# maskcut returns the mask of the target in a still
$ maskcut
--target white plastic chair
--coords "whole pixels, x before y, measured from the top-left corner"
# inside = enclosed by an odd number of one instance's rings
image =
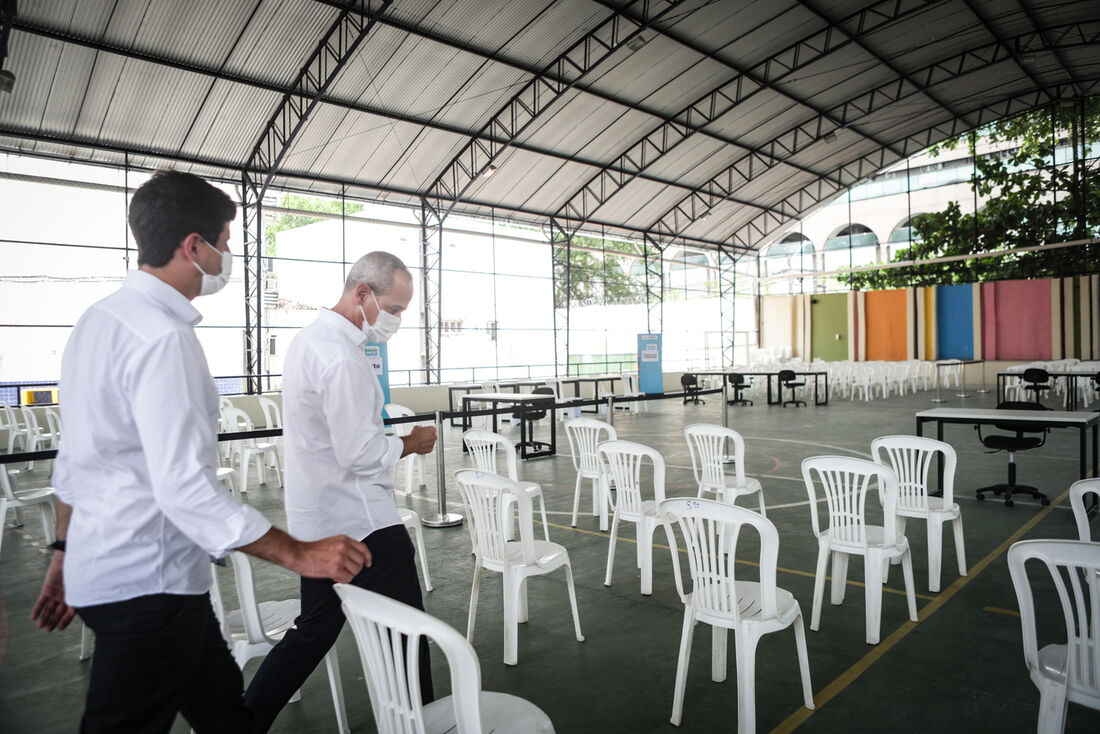
[[[257,471],[260,477],[260,484],[266,484],[266,459],[268,455],[278,458],[278,453],[275,444],[270,442],[260,442],[253,438],[239,440],[234,442],[233,453],[238,462],[240,474],[239,490],[247,493],[249,465],[255,458]],[[224,408],[222,412],[226,418],[230,431],[253,431],[254,427],[250,417],[242,410],[235,408]],[[279,487],[282,487],[282,478],[277,462],[273,467]]]
[[[744,469],[745,442],[739,433],[723,426],[708,424],[694,424],[685,427],[683,432],[689,448],[695,481],[698,485],[698,496],[703,497],[705,493],[712,493],[723,502],[734,505],[738,497],[757,494],[761,516],[767,516],[761,484],[757,478],[746,477]],[[725,465],[728,460],[734,463],[734,477],[726,477]],[[732,445],[732,453],[726,450]]]
[[[25,439],[26,451],[30,452],[43,450],[56,449],[59,437],[47,430],[43,429],[34,410],[27,406],[21,406],[21,412],[25,429]],[[26,467],[33,470],[34,461],[28,461]]]
[[[779,538],[775,526],[767,519],[749,510],[710,500],[674,498],[662,502],[658,507],[671,549],[678,593],[685,607],[680,649],[678,659],[671,723],[678,726],[681,721],[688,666],[695,622],[712,624],[712,681],[721,682],[726,678],[727,630],[734,630],[738,702],[737,729],[742,734],[755,733],[755,660],[757,643],[763,635],[793,626],[805,707],[814,708],[803,619],[799,604],[789,591],[775,587]],[[742,526],[752,526],[760,537],[759,581],[739,580],[735,572],[737,565],[733,553],[725,556],[723,539],[731,539],[733,549]],[[684,591],[673,524],[678,524],[685,543],[692,583],[691,593]]]
[[[501,475],[518,482],[516,451],[515,444],[499,434],[488,431],[474,429],[464,432],[462,438],[474,463],[474,467],[482,471]],[[529,492],[529,496],[538,499],[545,540],[549,541],[549,530],[543,494],[539,485],[532,483],[523,483]],[[506,540],[514,540],[514,524],[512,520],[514,513],[514,501],[509,500],[503,507],[502,521]],[[505,456],[505,472],[498,471],[497,459],[498,451]]]
[[[273,399],[263,396],[257,396],[257,402],[264,415],[265,428],[271,429],[276,428],[283,428],[280,406]],[[282,444],[282,436],[270,437],[269,441],[276,446],[276,452],[272,454],[268,454],[266,458],[268,466],[277,466],[280,462],[280,456]]]
[[[653,534],[660,521],[656,506],[665,499],[665,462],[660,453],[649,447],[629,441],[614,440],[600,443],[597,448],[597,453],[606,484],[613,481],[616,487],[616,496],[610,534],[607,564],[604,586],[610,586],[619,525],[622,520],[637,523],[636,562],[641,574],[641,594],[646,595],[652,594],[652,554]],[[643,499],[641,475],[643,463],[647,459],[652,464],[652,475],[653,499]]]
[[[1094,501],[1100,502],[1100,477],[1080,480],[1071,485],[1069,493],[1070,502],[1077,526],[1080,541],[1091,541],[1091,535],[1088,515],[1085,505],[1085,497],[1089,494],[1095,495]]]
[[[943,523],[949,519],[952,523],[959,576],[967,576],[962,516],[959,505],[953,501],[953,485],[957,459],[955,450],[947,443],[929,438],[901,435],[878,437],[871,444],[872,454],[876,462],[892,469],[899,479],[899,497],[897,507],[899,533],[904,536],[906,518],[923,518],[927,525],[929,591],[936,592],[940,591]],[[938,453],[945,461],[942,497],[931,497],[928,493],[928,476]]]
[[[419,478],[418,486],[424,485],[424,455],[417,453],[412,453],[399,460],[398,465],[404,467],[405,477],[405,493],[412,493],[414,484],[414,469]],[[384,406],[385,413],[391,418],[401,418],[415,415],[414,411],[407,407],[398,404],[388,403]],[[422,424],[414,423],[398,423],[391,426],[396,437],[403,437],[410,434],[414,426]]]
[[[590,418],[578,418],[565,422],[565,428],[570,447],[572,462],[577,473],[575,487],[571,526],[576,527],[580,500],[581,486],[584,478],[592,481],[592,515],[600,518],[599,524],[600,530],[606,531],[608,527],[607,507],[610,501],[609,488],[604,484],[596,449],[597,445],[604,440],[617,440],[617,433],[614,427],[605,422]]]
[[[398,507],[398,512],[402,522],[409,531],[413,534],[417,546],[417,550],[427,591],[432,591],[433,587],[431,583],[421,521],[418,514],[411,509]]]
[[[7,430],[8,434],[8,445],[7,452],[12,454],[17,442],[24,451],[28,450],[28,444],[30,436],[30,431],[24,423],[20,423],[12,406],[5,404],[0,404],[0,410],[2,412],[4,423],[1,427]]]
[[[1038,734],[1055,734],[1063,731],[1069,701],[1100,711],[1100,544],[1073,540],[1028,540],[1015,543],[1009,550],[1008,563],[1020,610],[1024,656],[1029,675],[1041,694],[1037,727]],[[1048,570],[1059,600],[1064,621],[1065,642],[1038,646],[1035,604],[1026,565],[1032,559],[1040,561]],[[1043,605],[1047,610],[1054,605]]]
[[[300,599],[257,602],[251,566],[248,556],[238,551],[233,551],[228,556],[234,571],[236,591],[240,609],[230,612],[225,611],[216,572],[216,566],[212,566],[213,587],[210,600],[221,623],[223,633],[235,662],[242,669],[249,660],[266,655],[292,627],[301,610]],[[344,701],[336,649],[334,645],[326,654],[325,661],[339,731],[343,734],[350,732]],[[296,692],[291,701],[300,700],[300,692]]]
[[[240,493],[237,489],[233,481],[233,476],[235,472],[231,467],[218,467],[216,470],[216,478],[239,502],[241,498]]]
[[[883,577],[886,563],[894,557],[901,557],[910,621],[918,622],[911,556],[907,539],[897,531],[898,477],[892,470],[872,461],[841,456],[817,456],[802,461],[802,473],[809,497],[813,532],[820,543],[816,570],[811,630],[819,630],[826,570],[831,552],[832,558],[831,604],[836,605],[843,603],[849,555],[863,555],[865,560],[866,638],[867,644],[877,644],[880,638]],[[866,520],[867,498],[871,490],[872,480],[877,480],[878,493],[883,509],[883,526],[871,525]],[[817,496],[814,480],[822,486],[828,510],[829,526],[823,530],[819,527]]]
[[[46,487],[21,490],[17,488],[17,470],[10,470],[4,465],[0,465],[0,546],[1,548],[9,507],[16,513],[16,527],[23,524],[21,510],[26,507],[38,506],[46,544],[51,543],[55,540],[56,510],[54,495],[55,490],[51,487]]]
[[[473,647],[452,627],[427,613],[371,591],[344,584],[335,584],[334,589],[343,601],[342,606],[355,637],[379,734],[481,734],[485,732],[515,732],[519,734],[553,734],[554,728],[546,713],[527,700],[508,694],[481,690],[481,667]],[[424,705],[419,686],[419,646],[423,637],[435,642],[446,658],[450,675],[452,694]]]
[[[523,484],[497,475],[472,469],[458,470],[455,475],[467,513],[472,518],[471,533],[477,534],[474,544],[475,564],[468,619],[467,640],[472,639],[482,569],[498,572],[503,575],[504,605],[504,664],[516,665],[518,661],[518,622],[527,621],[527,579],[531,576],[546,574],[564,566],[576,637],[579,642],[584,640],[580,626],[573,579],[568,551],[562,545],[533,539],[532,506],[530,496]],[[518,504],[520,520],[520,541],[506,541],[499,520],[504,502],[510,494]]]

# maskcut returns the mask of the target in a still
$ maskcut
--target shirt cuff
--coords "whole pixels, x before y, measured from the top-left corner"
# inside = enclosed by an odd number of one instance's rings
[[[404,443],[402,439],[397,437],[385,437],[389,445],[384,465],[391,467],[398,463],[402,457],[404,449]]]
[[[253,507],[241,504],[237,511],[227,519],[226,523],[232,537],[228,539],[225,547],[211,550],[210,554],[216,558],[222,557],[234,550],[254,542],[263,536],[272,528],[272,524],[266,517]]]

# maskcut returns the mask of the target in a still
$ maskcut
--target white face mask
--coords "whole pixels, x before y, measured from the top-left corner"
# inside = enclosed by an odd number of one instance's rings
[[[402,320],[391,313],[380,308],[372,290],[371,295],[379,314],[374,325],[369,324],[362,306],[358,306],[363,319],[361,328],[368,341],[374,343],[383,343],[389,340],[397,331]]]
[[[220,274],[212,275],[205,272],[194,260],[193,263],[202,275],[202,283],[199,295],[202,296],[213,294],[223,289],[228,282],[231,273],[233,260],[231,251],[220,251],[204,239],[200,237],[205,245],[216,251],[221,257],[222,261]]]

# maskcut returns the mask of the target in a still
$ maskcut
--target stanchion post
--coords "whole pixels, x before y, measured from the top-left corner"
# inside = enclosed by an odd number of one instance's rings
[[[975,391],[980,394],[985,394],[991,391],[987,389],[986,378],[985,361],[984,358],[981,362],[982,384],[982,389]]]
[[[443,429],[442,411],[435,411],[435,422],[437,433],[437,441],[435,449],[436,455],[438,512],[434,514],[423,517],[421,521],[423,525],[434,528],[451,527],[463,523],[463,516],[456,513],[448,513],[446,505],[446,480],[444,456]]]
[[[608,423],[612,426],[614,426],[614,396],[610,393],[607,398]]]
[[[729,427],[728,413],[729,411],[728,394],[728,378],[723,374],[722,381],[722,404],[723,426],[727,428]]]
[[[967,398],[972,397],[966,393],[966,374],[965,370],[966,362],[964,361],[959,363],[959,365],[962,376],[961,393],[956,396],[962,398]]]
[[[940,371],[941,363],[937,361],[934,365],[935,369],[936,397],[931,401],[934,403],[942,403],[947,401],[941,397],[941,386]]]

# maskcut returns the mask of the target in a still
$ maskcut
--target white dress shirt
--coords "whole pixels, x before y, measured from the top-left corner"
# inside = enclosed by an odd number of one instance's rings
[[[64,431],[52,480],[59,497],[74,508],[67,536],[64,572],[67,603],[78,607],[120,601],[155,593],[201,594],[210,590],[210,558],[256,540],[272,526],[259,512],[234,500],[216,480],[218,394],[193,327],[202,317],[183,294],[149,273],[133,270],[118,291],[91,306],[74,327],[62,359],[60,389]]]
[[[402,455],[403,441],[385,434],[381,414],[385,401],[378,378],[362,348],[367,337],[343,316],[328,309],[320,309],[318,318],[295,336],[287,350],[283,372],[284,439],[286,476],[285,497],[289,532],[304,540],[314,540],[341,533],[360,540],[376,530],[401,523],[393,498],[392,469]]]

